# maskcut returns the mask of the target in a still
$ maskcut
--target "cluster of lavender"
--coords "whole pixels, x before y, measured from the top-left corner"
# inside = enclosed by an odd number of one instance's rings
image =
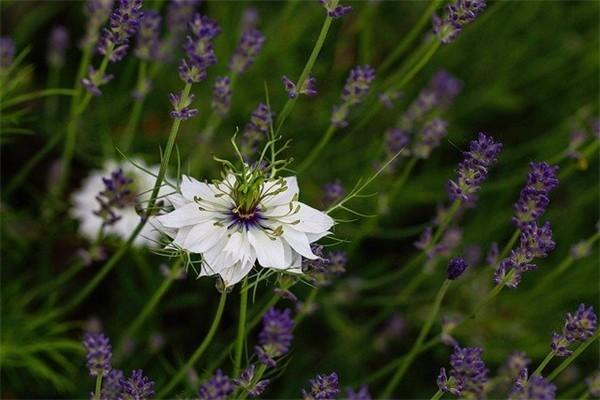
[[[272,114],[267,105],[263,103],[259,103],[255,110],[251,114],[250,120],[246,125],[244,129],[240,150],[243,156],[249,161],[251,157],[257,153],[261,143],[267,139],[272,125]]]
[[[302,94],[311,97],[317,95],[316,84],[316,80],[313,76],[309,75],[302,83],[298,89],[296,84],[290,80],[287,76],[283,75],[282,79],[285,89],[288,94],[288,97],[293,99]]]
[[[440,41],[445,44],[451,43],[457,38],[463,27],[470,23],[485,9],[486,5],[485,0],[456,0],[455,2],[446,6],[446,13],[442,18],[434,14],[433,21],[433,31]]]
[[[523,368],[518,377],[509,396],[509,400],[528,400],[532,399],[541,400],[551,400],[555,399],[556,386],[540,376],[536,375],[529,377],[527,368]]]
[[[483,133],[479,133],[477,140],[470,141],[469,151],[463,152],[464,158],[460,163],[457,172],[457,181],[451,180],[448,183],[448,193],[451,201],[460,201],[469,206],[473,206],[477,198],[476,194],[479,190],[481,184],[487,176],[489,168],[493,166],[497,161],[497,157],[502,148],[502,144],[495,142],[492,137],[488,136]]]
[[[339,382],[338,375],[333,371],[330,375],[317,375],[312,379],[309,382],[310,389],[307,391],[303,389],[302,394],[304,400],[324,400],[335,399],[339,393]]]
[[[243,74],[251,66],[261,49],[266,39],[259,31],[253,28],[250,28],[243,33],[239,43],[230,61],[229,68],[233,74]]]
[[[554,332],[552,338],[551,348],[555,355],[562,357],[569,356],[572,352],[568,347],[577,342],[583,342],[594,335],[597,328],[597,318],[592,306],[587,306],[581,303],[574,314],[568,313],[561,334]]]
[[[100,28],[105,24],[111,14],[111,11],[113,7],[113,0],[87,0],[84,11],[87,17],[86,32],[80,44],[83,49],[90,49],[94,47],[98,41]]]
[[[64,65],[65,61],[65,52],[69,45],[69,34],[65,27],[60,25],[56,25],[52,30],[49,37],[48,42],[48,46],[47,59],[48,65],[54,68],[60,68]]]
[[[176,54],[176,50],[184,37],[188,26],[191,20],[196,15],[196,8],[200,0],[171,0],[168,5],[166,17],[166,25],[169,28],[166,36],[159,44],[157,59],[164,61],[173,61],[173,55]]]
[[[122,371],[117,369],[112,369],[112,348],[109,340],[103,333],[87,333],[84,338],[83,343],[87,351],[86,358],[86,363],[91,376],[103,376],[100,398],[108,400],[139,400],[150,399],[154,394],[154,382],[144,375],[142,370],[134,370],[129,378],[125,379]]]
[[[231,105],[231,81],[229,77],[217,77],[213,89],[213,93],[212,108],[215,113],[221,117],[226,116],[230,109]]]
[[[255,351],[260,362],[270,368],[276,367],[276,359],[288,353],[293,339],[292,331],[294,327],[294,323],[291,317],[291,309],[286,309],[282,311],[272,308],[263,316],[263,327],[259,335],[258,340],[259,345],[255,347]]]
[[[214,400],[227,399],[234,392],[236,387],[230,378],[219,369],[208,381],[201,385],[198,391],[198,396],[200,400]]]
[[[333,109],[331,120],[332,125],[339,129],[345,127],[349,124],[346,120],[349,114],[350,107],[360,104],[368,92],[372,82],[375,77],[375,70],[366,64],[365,66],[357,66],[352,69],[343,89],[341,97],[342,101],[342,104],[335,106]]]
[[[103,220],[103,226],[111,225],[117,222],[121,217],[117,214],[117,210],[131,206],[135,202],[136,194],[131,189],[133,180],[125,175],[121,168],[111,173],[110,177],[102,178],[105,188],[104,190],[100,192],[96,198],[101,208],[93,213]]]
[[[459,246],[463,236],[462,231],[458,226],[452,226],[446,230],[438,243],[432,243],[433,235],[433,227],[427,227],[423,232],[418,240],[414,244],[416,248],[425,251],[429,259],[440,256],[448,256]]]
[[[335,19],[340,18],[345,15],[352,11],[352,7],[344,5],[338,5],[338,0],[318,0],[323,5],[326,10],[329,17]]]
[[[10,67],[13,62],[15,54],[15,46],[14,42],[11,38],[3,35],[0,39],[0,72]]]
[[[313,253],[319,257],[315,260],[305,259],[302,260],[302,271],[307,277],[311,284],[316,285],[321,287],[329,285],[333,280],[341,275],[345,272],[345,267],[348,261],[347,253],[343,251],[332,251],[324,253],[322,245],[312,245],[311,248]]]
[[[442,392],[449,393],[459,397],[468,397],[470,395],[476,398],[480,398],[484,390],[484,386],[487,381],[487,370],[484,363],[481,358],[482,348],[462,348],[458,345],[454,347],[454,351],[450,358],[451,371],[447,374],[445,368],[441,368],[440,373],[437,379],[437,385]]]
[[[129,41],[137,32],[140,26],[140,22],[143,16],[142,7],[142,0],[119,0],[119,3],[110,16],[109,24],[108,28],[105,28],[97,46],[98,52],[111,62],[116,63],[124,58],[129,47]],[[100,87],[110,81],[114,77],[105,73],[106,65],[104,62],[98,70],[90,66],[87,77],[82,79],[82,83],[89,93],[95,96],[99,96],[102,94]],[[94,12],[90,18],[102,15],[104,8],[94,8]]]
[[[519,198],[515,205],[515,215],[512,222],[521,230],[520,243],[518,248],[512,250],[509,257],[501,261],[496,270],[494,277],[496,284],[505,281],[506,286],[513,288],[518,286],[521,280],[523,272],[535,269],[536,265],[532,263],[535,258],[545,258],[555,248],[555,243],[552,239],[552,230],[549,222],[545,222],[542,226],[538,225],[538,219],[544,214],[549,203],[549,193],[558,186],[558,180],[556,174],[558,167],[551,166],[544,162],[537,163],[531,162],[526,187],[521,190]]]
[[[440,143],[447,133],[447,123],[436,115],[447,109],[462,89],[462,83],[456,78],[444,70],[439,70],[432,78],[425,88],[421,90],[416,99],[411,103],[398,121],[397,125],[386,130],[385,137],[385,148],[388,157],[393,156],[404,148],[403,155],[413,155],[418,158],[425,159],[429,157],[431,153]],[[415,136],[411,149],[407,149],[411,141],[411,136]],[[384,94],[386,99],[390,96]]]
[[[151,10],[144,13],[143,17],[142,17],[137,38],[137,44],[134,53],[139,59],[146,61],[150,61],[158,59],[159,53],[159,39],[162,16],[156,11]]]
[[[461,276],[465,271],[467,269],[468,265],[464,258],[460,257],[456,257],[451,259],[447,267],[447,279],[454,280]]]

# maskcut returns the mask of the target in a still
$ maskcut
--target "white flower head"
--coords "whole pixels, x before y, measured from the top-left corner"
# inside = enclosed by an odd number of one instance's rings
[[[155,182],[155,176],[158,172],[159,166],[148,167],[140,160],[134,160],[136,166],[128,162],[119,163],[111,160],[106,162],[101,170],[94,170],[83,181],[80,189],[73,193],[71,200],[73,206],[70,213],[72,217],[79,221],[79,230],[82,236],[92,242],[97,240],[101,228],[103,235],[114,236],[126,241],[139,224],[141,219],[136,210],[136,206],[145,206],[151,195],[151,191]],[[106,189],[105,179],[110,179],[112,174],[120,170],[122,171],[122,176],[127,179],[127,193],[118,206],[114,207],[115,221],[110,224],[105,224],[105,219],[100,215],[101,205],[99,201],[99,194]],[[135,240],[133,244],[137,246],[156,247],[161,234],[150,224],[146,224]],[[173,191],[162,186],[159,196]],[[143,171],[140,167],[153,173],[151,175]]]
[[[226,288],[235,284],[250,272],[257,260],[261,267],[294,273],[302,273],[301,264],[302,258],[317,259],[310,245],[328,234],[335,221],[326,214],[298,201],[299,190],[296,177],[276,178],[266,178],[259,169],[245,166],[242,172],[231,172],[225,175],[222,180],[209,184],[184,175],[180,186],[181,192],[168,198],[175,209],[170,213],[157,217],[166,234],[173,238],[171,246],[203,257],[199,276],[220,275]]]

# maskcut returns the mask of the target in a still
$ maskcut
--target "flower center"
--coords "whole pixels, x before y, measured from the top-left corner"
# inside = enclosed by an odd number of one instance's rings
[[[254,206],[249,209],[245,209],[239,206],[231,210],[230,215],[232,224],[230,225],[231,227],[235,226],[240,227],[247,229],[251,227],[257,226],[263,218],[261,215],[260,210],[258,206]]]

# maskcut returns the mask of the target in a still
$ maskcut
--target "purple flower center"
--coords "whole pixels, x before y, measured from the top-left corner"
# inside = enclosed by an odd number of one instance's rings
[[[259,206],[255,206],[250,209],[246,210],[236,207],[230,211],[231,224],[230,227],[235,226],[243,227],[247,230],[252,227],[258,226],[260,221],[264,219],[261,214]]]

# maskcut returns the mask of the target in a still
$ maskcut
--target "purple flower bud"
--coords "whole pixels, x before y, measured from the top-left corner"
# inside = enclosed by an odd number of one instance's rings
[[[85,35],[81,42],[81,46],[84,48],[91,48],[95,46],[98,39],[98,32],[108,19],[111,14],[113,4],[113,0],[87,0],[84,11],[88,19]]]
[[[140,27],[137,38],[137,46],[134,52],[137,57],[145,61],[150,61],[158,59],[160,26],[162,18],[158,12],[152,10],[145,13],[144,14],[141,20]]]
[[[575,314],[568,313],[565,324],[564,332],[566,337],[567,337],[572,341],[580,341],[582,342],[593,336],[597,327],[597,317],[592,306],[587,307],[586,305],[580,304]]]
[[[345,194],[345,190],[340,180],[336,179],[335,181],[324,184],[322,188],[323,196],[323,202],[326,207],[334,204],[343,198]]]
[[[275,358],[283,356],[288,352],[293,339],[292,331],[294,326],[294,323],[291,317],[291,310],[287,309],[280,311],[272,307],[263,317],[263,327],[259,335],[258,341],[259,345],[255,348],[259,361],[265,365],[272,368],[277,364]]]
[[[387,155],[394,155],[404,149],[409,145],[410,141],[410,137],[408,131],[404,129],[400,128],[388,128],[385,133],[385,147]]]
[[[197,83],[205,79],[207,75],[206,71],[208,67],[216,64],[216,55],[213,46],[212,41],[221,31],[219,27],[215,21],[205,16],[196,13],[189,24],[192,35],[187,37],[184,45],[184,49],[186,53],[187,59],[182,59],[178,71],[181,79],[187,83]]]
[[[249,396],[253,398],[257,397],[265,391],[270,381],[268,379],[262,380],[256,383],[253,383],[254,379],[255,369],[255,365],[253,364],[242,371],[239,378],[233,380],[234,383],[248,391]]]
[[[199,400],[226,400],[235,390],[235,386],[228,376],[224,374],[219,368],[213,377],[203,384],[198,391]]]
[[[438,376],[436,382],[439,389],[440,390],[445,393],[449,393],[455,396],[461,396],[463,388],[462,381],[458,375],[457,377],[451,376],[449,380],[445,368],[441,368]]]
[[[447,44],[454,41],[464,26],[470,23],[482,12],[486,5],[485,0],[458,0],[446,7],[446,13],[442,19],[436,15],[433,17],[433,31],[442,43]]]
[[[101,397],[102,400],[119,400],[123,399],[123,388],[121,384],[121,380],[123,379],[124,375],[122,371],[116,369],[112,369],[104,378],[102,382]]]
[[[331,0],[318,0],[324,6],[327,11],[327,15],[332,18],[335,19],[339,18],[351,12],[353,7],[349,6],[341,5],[336,5],[337,1]]]
[[[524,352],[518,352],[518,351],[510,354],[504,364],[500,367],[499,374],[505,376],[511,381],[516,380],[523,369],[528,367],[531,362]]]
[[[249,389],[248,393],[251,398],[255,398],[259,396],[265,391],[271,381],[268,379],[263,379],[256,383],[253,387]]]
[[[230,109],[231,105],[231,94],[230,77],[218,77],[215,81],[213,91],[212,108],[218,115],[222,117],[226,116]]]
[[[347,126],[348,124],[346,120],[350,111],[350,107],[359,104],[367,94],[370,87],[371,83],[375,77],[375,70],[368,65],[356,66],[351,70],[341,94],[342,104],[334,106],[331,121],[333,125],[339,128]]]
[[[130,38],[136,34],[140,26],[140,22],[143,16],[142,7],[142,0],[119,0],[119,4],[111,14],[109,23],[109,27],[104,30],[97,47],[100,54],[107,56],[113,63],[122,60],[126,54],[129,44]]]
[[[65,52],[69,44],[69,36],[68,32],[64,26],[58,25],[52,29],[48,42],[48,48],[47,59],[48,63],[51,67],[58,68],[63,67],[65,60]]]
[[[346,399],[349,400],[371,400],[372,398],[367,385],[362,385],[358,391],[354,391],[352,388],[347,388],[346,391]]]
[[[485,367],[485,365],[481,358],[482,348],[462,348],[455,345],[454,352],[450,357],[450,364],[452,368],[450,372],[450,377],[459,385],[463,387],[460,391],[460,395],[470,394],[476,397],[480,397],[483,392],[485,383],[487,382],[487,375],[488,371]]]
[[[144,375],[142,369],[133,370],[130,378],[120,380],[123,392],[122,398],[125,400],[143,400],[150,399],[154,394],[154,382]]]
[[[528,373],[527,368],[524,368],[519,375],[514,385],[509,397],[509,400],[554,400],[555,398],[556,387],[545,379],[538,375],[533,375],[528,380]]]
[[[265,37],[256,29],[249,29],[243,33],[239,43],[230,62],[229,67],[230,71],[235,74],[243,74],[251,66],[261,49],[265,41]]]
[[[304,390],[302,392],[304,400],[326,400],[335,399],[339,393],[339,382],[337,374],[334,372],[328,375],[318,375],[309,381],[310,387],[310,391],[308,392]]]
[[[415,157],[422,159],[427,159],[433,150],[438,147],[441,141],[447,134],[447,122],[439,118],[435,118],[426,123],[415,139],[412,151]]]
[[[447,278],[450,280],[454,280],[464,273],[468,266],[468,265],[464,259],[460,257],[455,258],[451,259],[448,265],[447,270]]]
[[[308,77],[303,83],[301,89],[297,90],[296,84],[284,75],[282,79],[285,89],[288,94],[289,98],[296,98],[299,94],[303,94],[311,97],[317,95],[316,85],[316,81],[314,77],[310,75]]]
[[[87,367],[89,370],[91,376],[106,376],[111,369],[112,349],[108,338],[103,333],[86,333],[83,343],[87,351],[86,360]]]
[[[170,93],[169,95],[169,99],[173,107],[173,112],[172,110],[170,114],[172,118],[177,119],[186,120],[193,117],[197,114],[198,110],[190,107],[193,101],[195,96],[191,94],[184,98],[183,96],[183,92],[180,92],[176,94]]]

